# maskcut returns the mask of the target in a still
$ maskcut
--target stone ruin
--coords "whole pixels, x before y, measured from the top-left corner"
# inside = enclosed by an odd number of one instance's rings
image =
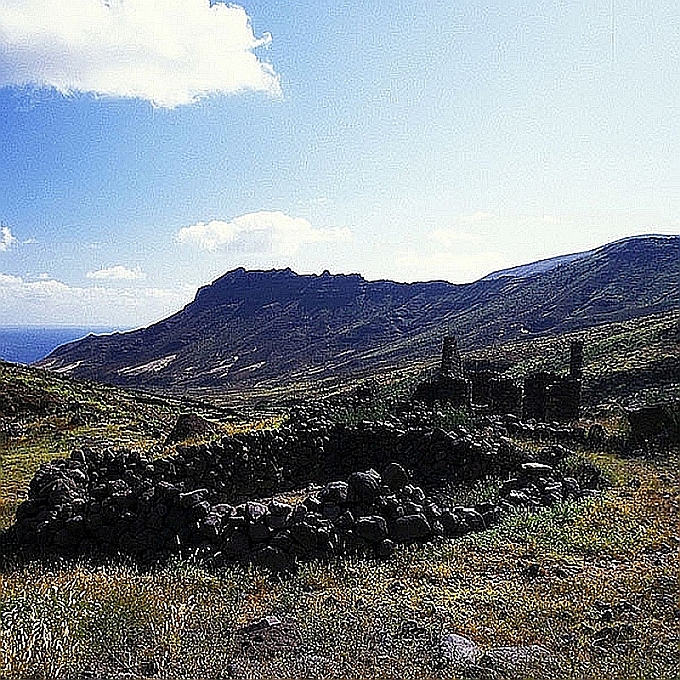
[[[461,357],[458,347],[456,336],[446,336],[443,340],[441,367],[441,374],[454,378],[461,379],[464,377]]]
[[[630,429],[630,436],[632,444],[635,448],[642,448],[643,450],[651,445],[657,449],[680,444],[680,400],[655,404],[639,405],[626,409],[626,414]]]
[[[526,376],[521,387],[510,378],[504,377],[488,362],[474,362],[468,378],[463,368],[455,336],[446,336],[443,342],[441,365],[434,378],[419,385],[412,396],[413,400],[432,405],[437,402],[459,408],[468,409],[473,405],[486,407],[490,413],[515,414],[526,420],[532,419],[541,422],[568,422],[578,419],[580,404],[583,369],[583,340],[572,340],[570,348],[570,370],[567,376],[541,371]]]
[[[522,415],[524,419],[532,419],[545,422],[566,422],[578,419],[579,415],[583,368],[583,340],[573,340],[570,346],[570,373],[566,376],[562,376],[549,372],[538,372],[526,376],[524,382],[524,397],[522,405]]]
[[[482,406],[487,406],[490,412],[503,414],[508,413],[517,415],[521,414],[522,390],[512,379],[500,376],[496,371],[486,370],[472,373],[472,403]]]
[[[419,386],[413,400],[381,422],[364,421],[354,424],[336,422],[326,411],[298,410],[277,430],[256,430],[193,446],[177,445],[174,454],[160,459],[124,449],[75,450],[69,458],[43,464],[30,483],[27,500],[17,509],[16,521],[3,539],[28,555],[127,555],[143,561],[173,554],[194,555],[218,566],[228,561],[257,562],[277,571],[292,569],[297,562],[326,555],[366,553],[388,558],[396,544],[428,541],[438,537],[452,537],[494,526],[508,512],[549,506],[564,500],[588,497],[602,482],[597,468],[580,470],[576,478],[564,476],[556,466],[572,453],[559,442],[585,441],[584,429],[568,424],[521,422],[517,414],[525,411],[565,422],[577,416],[582,366],[582,343],[572,343],[571,372],[566,378],[543,372],[526,377],[524,394],[512,381],[486,370],[465,376],[456,339],[444,339],[441,365],[434,379]],[[491,474],[505,480],[494,499],[468,506],[455,506],[437,491],[451,484],[470,484]],[[478,425],[458,425],[447,431],[437,425],[436,412],[417,401],[444,402],[467,408],[475,401],[503,414],[482,416]],[[196,417],[181,419],[171,439],[196,430],[210,434]],[[512,435],[553,443],[530,452],[512,443]]]
[[[469,408],[471,404],[472,386],[471,381],[465,378],[456,336],[445,336],[443,341],[441,365],[433,378],[420,384],[416,389],[412,399],[430,405],[437,403],[446,403],[456,408]]]
[[[531,454],[512,443],[504,434],[517,424],[513,416],[488,418],[481,431],[458,427],[450,432],[405,418],[398,422],[367,422],[349,425],[306,415],[293,418],[276,431],[253,431],[196,446],[177,447],[175,455],[158,459],[130,450],[75,450],[70,457],[43,464],[29,485],[28,498],[17,510],[15,523],[9,531],[19,549],[31,555],[127,555],[143,561],[173,554],[192,555],[216,566],[232,561],[260,563],[276,571],[291,570],[297,562],[336,554],[370,554],[388,558],[396,544],[428,541],[438,537],[454,537],[493,526],[507,513],[550,506],[563,500],[589,497],[598,480],[564,476],[556,466],[572,452],[556,443]],[[471,482],[493,473],[505,480],[496,498],[472,505],[459,507],[438,494],[442,482]]]

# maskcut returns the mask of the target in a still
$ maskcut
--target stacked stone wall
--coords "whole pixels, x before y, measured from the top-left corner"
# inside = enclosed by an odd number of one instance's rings
[[[540,466],[502,434],[507,431],[503,423],[490,421],[481,431],[469,432],[463,428],[451,432],[429,427],[398,427],[391,423],[364,423],[353,426],[312,419],[293,423],[276,431],[263,431],[193,447],[180,447],[175,455],[157,460],[129,450],[75,450],[70,458],[43,464],[29,485],[28,499],[18,509],[13,534],[25,549],[51,554],[126,554],[140,557],[189,551],[213,560],[254,559],[281,569],[298,559],[365,549],[387,557],[395,543],[428,540],[436,536],[452,536],[489,526],[514,507],[537,507],[584,494],[577,481],[563,478],[553,467]],[[444,483],[471,481],[492,473],[514,480],[495,501],[467,508],[446,506],[427,491]],[[326,485],[307,492],[303,503],[287,502],[281,492],[300,488],[309,481]],[[549,464],[568,454],[566,449],[550,447]]]

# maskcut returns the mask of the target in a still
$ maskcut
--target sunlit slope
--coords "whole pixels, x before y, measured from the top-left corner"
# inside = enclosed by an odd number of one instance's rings
[[[377,366],[387,367],[434,354],[444,332],[454,331],[468,350],[517,339],[556,334],[680,308],[680,237],[642,237],[618,242],[528,276],[510,274],[463,285],[440,282],[401,284],[388,281],[368,282],[358,275],[298,275],[289,270],[259,271],[233,270],[198,292],[194,301],[176,314],[152,326],[128,333],[86,338],[56,350],[38,365],[74,376],[124,385],[155,387],[208,387],[257,385],[265,382],[282,384],[303,378],[358,374]]]

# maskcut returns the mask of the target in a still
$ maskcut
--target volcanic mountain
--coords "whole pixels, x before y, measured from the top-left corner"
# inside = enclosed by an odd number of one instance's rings
[[[193,388],[285,383],[297,380],[357,374],[436,354],[442,334],[454,331],[465,349],[497,342],[556,333],[680,308],[680,236],[646,236],[626,239],[592,250],[496,272],[473,283],[456,285],[442,281],[409,284],[386,281],[367,281],[359,275],[299,275],[290,270],[248,271],[238,267],[198,291],[194,300],[179,312],[144,329],[87,338],[59,347],[36,365],[80,378],[122,385],[153,388]]]

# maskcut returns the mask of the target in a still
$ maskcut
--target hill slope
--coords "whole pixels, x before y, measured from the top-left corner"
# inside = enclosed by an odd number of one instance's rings
[[[384,281],[369,282],[358,275],[298,275],[290,270],[252,271],[237,268],[199,290],[193,302],[174,315],[148,328],[105,336],[91,336],[57,349],[37,365],[74,376],[118,384],[154,387],[210,387],[291,381],[305,377],[322,378],[329,375],[357,373],[436,353],[442,333],[452,329],[467,348],[508,340],[557,333],[680,308],[680,237],[653,237],[628,239],[608,245],[528,275],[490,277],[463,286],[442,282],[406,284]]]

